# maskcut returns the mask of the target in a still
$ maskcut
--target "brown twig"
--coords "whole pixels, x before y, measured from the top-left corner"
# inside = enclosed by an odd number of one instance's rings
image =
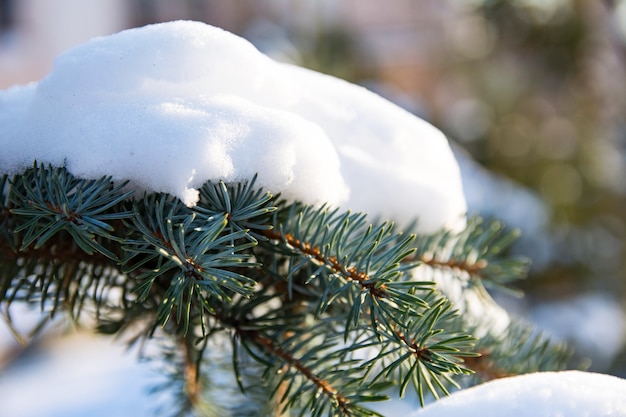
[[[479,259],[474,262],[460,261],[455,259],[441,260],[436,258],[429,253],[422,254],[418,254],[409,256],[402,260],[403,263],[417,261],[432,268],[458,270],[466,272],[473,277],[482,278],[484,270],[488,267],[489,263],[486,259]]]
[[[312,370],[304,365],[301,361],[294,357],[291,353],[286,351],[279,346],[275,344],[273,340],[262,335],[258,332],[250,331],[241,331],[242,336],[249,338],[256,344],[268,352],[284,361],[287,366],[294,368],[307,379],[313,383],[324,395],[332,399],[344,415],[350,415],[349,407],[350,401],[339,393],[330,383],[316,375]]]
[[[413,353],[417,360],[423,360],[427,362],[431,362],[430,356],[431,352],[427,347],[418,345],[414,339],[410,339],[402,332],[394,328],[393,330],[400,339]]]
[[[201,385],[199,380],[198,365],[197,361],[193,357],[191,348],[187,339],[183,339],[181,344],[183,345],[185,366],[184,370],[185,392],[189,401],[192,406],[197,406],[200,400]]]
[[[71,241],[63,242],[56,240],[50,240],[37,249],[30,247],[22,251],[15,252],[6,240],[0,238],[0,259],[15,260],[27,258],[34,258],[39,259],[47,264],[58,263],[69,263],[84,260],[94,265],[105,266],[113,266],[114,264],[110,259],[98,252],[90,254],[78,249]],[[20,247],[20,241],[16,245]]]
[[[347,267],[343,265],[333,256],[326,257],[319,248],[301,240],[288,233],[282,234],[275,230],[265,230],[261,232],[268,239],[281,241],[295,248],[314,259],[317,263],[325,265],[331,268],[334,272],[339,273],[344,275],[348,281],[353,281],[358,283],[363,289],[367,289],[371,295],[377,298],[384,298],[388,297],[386,286],[384,284],[378,285],[373,282],[367,282],[370,278],[365,272],[360,272],[354,267]]]
[[[486,353],[481,353],[481,356],[477,357],[469,357],[465,358],[465,364],[471,369],[483,380],[491,380],[513,376],[516,374],[505,371],[501,369],[496,368],[493,363],[489,358],[489,355]]]

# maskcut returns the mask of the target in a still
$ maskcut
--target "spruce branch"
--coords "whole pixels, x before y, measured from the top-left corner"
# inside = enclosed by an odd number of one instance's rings
[[[113,260],[117,259],[115,245],[118,222],[132,214],[121,207],[122,203],[131,193],[122,191],[124,184],[115,185],[108,176],[97,180],[82,180],[74,178],[65,168],[52,168],[36,164],[22,175],[9,179],[5,174],[0,182],[3,192],[1,203],[1,234],[7,238],[0,242],[0,300],[6,302],[7,308],[13,301],[38,302],[42,310],[47,309],[50,318],[60,309],[67,311],[73,319],[78,320],[88,299],[96,306],[94,315],[99,316],[99,308],[111,287],[119,286],[120,274]]]
[[[378,415],[361,404],[387,399],[392,385],[401,397],[411,385],[423,404],[427,393],[435,397],[446,394],[475,369],[482,377],[563,366],[563,352],[545,339],[512,327],[501,339],[489,334],[476,339],[466,319],[429,279],[416,279],[418,267],[474,281],[474,287],[505,285],[524,274],[526,263],[505,255],[512,236],[499,224],[473,219],[461,233],[442,232],[427,236],[396,232],[393,223],[369,223],[367,215],[285,202],[255,186],[255,178],[243,183],[208,182],[200,188],[200,203],[193,208],[166,194],[154,192],[136,200],[112,179],[88,180],[75,178],[65,169],[40,165],[12,178],[0,177],[0,235],[7,238],[0,242],[0,302],[7,306],[14,302],[37,303],[51,315],[64,310],[78,321],[87,311],[94,313],[100,332],[116,335],[132,333],[131,341],[149,341],[158,335],[168,341],[164,359],[175,366],[172,376],[180,386],[180,415],[192,410],[210,415],[225,415],[206,392],[212,389],[205,370],[208,342],[222,336],[231,339],[233,375],[243,393],[261,393],[267,404],[272,396],[281,409],[314,415],[363,416]],[[530,363],[526,368],[516,365],[520,358]]]
[[[477,343],[477,351],[481,353],[479,357],[468,359],[468,366],[476,371],[475,375],[481,381],[485,381],[510,376],[533,372],[563,370],[568,369],[573,353],[572,349],[563,343],[556,343],[545,334],[539,331],[533,326],[517,319],[500,335],[487,335]]]
[[[423,281],[406,281],[405,272],[414,265],[400,263],[413,252],[411,244],[415,237],[394,233],[393,225],[384,223],[376,227],[366,225],[364,214],[339,213],[337,209],[302,207],[293,205],[282,223],[278,216],[274,228],[263,235],[269,239],[278,241],[284,246],[284,250],[303,259],[287,272],[287,279],[292,278],[308,261],[319,267],[304,283],[308,284],[318,277],[328,280],[318,304],[316,315],[320,315],[333,304],[344,300],[349,303],[351,312],[346,323],[346,335],[352,325],[356,325],[359,321],[363,305],[369,307],[372,327],[376,328],[376,316],[380,311],[392,316],[399,312],[416,307],[428,307],[427,303],[416,294],[420,291],[427,293],[432,291],[433,282]]]
[[[11,209],[11,213],[21,218],[13,232],[22,233],[19,251],[23,251],[34,243],[33,249],[37,249],[44,245],[46,241],[62,230],[70,234],[76,244],[85,252],[90,255],[96,252],[104,255],[116,261],[118,257],[95,237],[101,237],[108,240],[115,240],[114,228],[109,222],[130,217],[131,213],[127,211],[108,211],[113,207],[119,204],[130,196],[133,192],[121,192],[126,183],[114,185],[109,177],[103,177],[98,180],[81,180],[70,175],[65,168],[50,169],[42,164],[33,168],[37,173],[33,175],[20,175],[11,185],[10,202],[15,208]]]
[[[222,214],[226,216],[228,227],[231,233],[245,231],[247,239],[254,241],[262,236],[257,232],[271,230],[270,214],[278,209],[272,203],[279,197],[255,187],[257,175],[254,175],[251,180],[229,186],[223,181],[215,182],[207,181],[200,189],[200,201],[195,210],[209,217]]]
[[[382,367],[373,380],[392,379],[400,382],[400,397],[404,396],[407,386],[412,383],[422,406],[425,402],[424,395],[424,385],[435,398],[439,398],[439,392],[449,395],[446,385],[459,386],[451,377],[457,375],[471,375],[474,371],[462,365],[465,359],[479,356],[474,350],[475,338],[467,334],[445,330],[451,327],[449,321],[456,317],[456,312],[452,310],[452,305],[447,299],[439,298],[432,301],[431,306],[421,317],[408,315],[402,319],[403,329],[395,324],[388,324],[379,332],[384,341],[378,355],[367,363],[368,367]]]
[[[327,327],[337,327],[337,320],[329,319],[292,331],[282,331],[278,334],[267,334],[258,329],[237,331],[234,342],[243,346],[245,351],[267,366],[264,376],[268,381],[282,408],[299,411],[301,415],[308,410],[315,410],[317,415],[365,416],[379,415],[364,407],[359,403],[386,400],[388,396],[378,394],[381,388],[390,386],[388,382],[375,385],[367,383],[364,367],[360,366],[362,360],[358,358],[357,352],[371,345],[363,332],[361,340],[351,341],[349,346],[342,343],[341,331],[329,336]]]
[[[226,215],[204,216],[184,206],[181,202],[163,195],[153,195],[144,199],[143,207],[135,210],[143,215],[134,216],[129,227],[134,227],[142,239],[128,240],[123,247],[127,255],[123,260],[124,270],[127,274],[141,268],[142,272],[134,278],[139,283],[136,289],[141,302],[149,296],[155,281],[166,278],[170,283],[161,300],[156,319],[160,325],[165,325],[173,309],[176,309],[176,323],[184,323],[183,331],[187,333],[192,303],[204,310],[211,311],[210,298],[227,301],[236,293],[248,296],[256,282],[252,279],[233,270],[232,268],[249,268],[257,265],[248,261],[247,256],[241,253],[256,245],[256,240],[236,243],[248,236],[246,230],[240,230],[230,233],[223,234],[228,222]],[[147,268],[142,268],[148,264],[154,266]]]
[[[515,240],[519,237],[519,230],[508,230],[501,222],[494,220],[487,222],[477,216],[469,219],[465,229],[459,233],[444,231],[427,236],[419,236],[415,244],[415,253],[404,260],[404,262],[418,262],[431,269],[449,271],[454,274],[466,276],[475,281],[479,281],[487,287],[505,291],[520,297],[519,292],[510,287],[511,283],[525,277],[529,267],[529,259],[522,257],[506,256],[507,251]]]

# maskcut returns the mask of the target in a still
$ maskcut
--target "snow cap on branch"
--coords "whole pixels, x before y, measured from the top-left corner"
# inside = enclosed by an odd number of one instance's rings
[[[39,82],[0,91],[0,172],[14,174],[32,166],[34,161],[66,166],[74,175],[90,179],[110,175],[116,180],[129,180],[139,190],[169,192],[192,206],[198,200],[197,188],[207,180],[242,181],[258,173],[258,184],[289,199],[318,204],[325,202],[404,223],[417,218],[421,231],[433,231],[441,227],[462,227],[466,208],[458,167],[444,135],[431,125],[361,87],[305,69],[273,61],[254,48],[249,42],[225,31],[199,22],[180,21],[147,26],[92,40],[59,56],[51,73]]]

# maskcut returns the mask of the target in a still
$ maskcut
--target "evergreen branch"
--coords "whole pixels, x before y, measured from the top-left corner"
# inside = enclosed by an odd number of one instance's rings
[[[478,377],[482,380],[486,380],[527,373],[554,370],[566,370],[572,358],[572,351],[565,344],[552,342],[550,338],[540,332],[533,326],[519,319],[513,321],[507,329],[500,335],[487,335],[477,342],[477,348],[482,356],[475,358],[470,358],[468,365],[475,369]]]
[[[247,250],[256,245],[256,241],[247,240],[247,230],[240,230],[231,233],[225,230],[228,223],[226,214],[206,217],[190,210],[178,200],[174,200],[164,195],[154,195],[144,198],[143,206],[135,211],[144,215],[134,216],[131,225],[141,238],[127,241],[123,248],[127,254],[123,261],[124,271],[128,273],[141,269],[143,271],[135,278],[139,283],[136,289],[140,301],[145,300],[149,295],[156,280],[166,278],[170,283],[161,299],[156,320],[163,326],[176,307],[176,322],[184,322],[184,333],[188,328],[192,303],[202,310],[211,311],[211,298],[227,302],[231,301],[232,293],[250,296],[256,281],[235,271],[234,268],[250,268],[258,265],[248,260]],[[154,267],[145,268],[146,264]],[[238,244],[243,239],[247,241]]]
[[[283,234],[274,230],[269,230],[262,235],[272,240],[279,240],[283,243],[297,250],[303,255],[309,257],[316,263],[327,266],[334,274],[342,274],[347,281],[357,283],[361,289],[368,292],[373,296],[377,298],[388,298],[385,284],[373,281],[366,273],[358,271],[354,266],[347,267],[341,263],[333,256],[327,257],[323,254],[319,247],[313,247],[310,243],[301,241],[289,233]]]
[[[126,183],[114,185],[110,177],[103,177],[98,180],[84,180],[75,178],[64,168],[47,167],[42,164],[31,169],[37,173],[26,173],[18,177],[11,183],[10,202],[15,208],[10,210],[11,214],[18,216],[14,230],[15,233],[24,232],[21,241],[20,250],[24,250],[34,243],[34,249],[40,248],[49,239],[62,230],[68,232],[79,247],[88,254],[100,253],[116,261],[116,255],[95,238],[98,236],[111,241],[119,238],[113,234],[115,228],[108,222],[130,217],[132,213],[125,211],[114,211],[110,210],[129,197],[133,192],[121,192]]]
[[[251,336],[249,332],[241,334],[242,336],[251,338],[254,343],[273,355],[282,360],[290,367],[294,367],[302,375],[318,388],[318,390],[329,399],[334,404],[341,414],[348,416],[350,415],[349,406],[349,400],[342,395],[326,381],[321,378],[290,353],[277,346],[272,339],[263,336],[257,332],[253,332]]]
[[[480,290],[483,284],[501,286],[525,273],[525,262],[505,256],[514,235],[505,231],[500,223],[485,223],[473,218],[464,232],[417,236],[395,232],[392,224],[368,225],[365,215],[277,202],[275,196],[254,188],[254,179],[244,183],[207,182],[201,189],[200,203],[192,209],[167,194],[151,194],[130,205],[130,195],[106,178],[91,181],[75,179],[63,168],[45,168],[42,164],[9,181],[7,176],[0,177],[0,237],[7,238],[0,241],[0,301],[8,305],[13,301],[37,302],[53,314],[61,308],[77,319],[87,304],[94,307],[100,330],[114,335],[132,329],[139,332],[132,340],[153,338],[158,325],[176,348],[176,378],[181,384],[182,411],[205,409],[209,415],[223,415],[205,403],[204,373],[199,372],[208,341],[221,333],[231,333],[234,375],[241,388],[250,391],[244,384],[243,356],[264,366],[263,379],[256,375],[252,388],[268,386],[281,407],[314,415],[368,416],[377,415],[359,404],[388,398],[381,394],[396,382],[401,397],[411,384],[423,403],[425,390],[438,397],[474,368],[483,378],[563,365],[563,350],[517,326],[500,338],[487,333],[475,347],[483,355],[478,359],[466,317],[457,317],[450,303],[434,290],[434,282],[416,280],[419,268],[471,281]],[[121,293],[114,301],[108,291],[119,289]]]
[[[275,220],[275,224],[273,229],[262,232],[263,236],[284,246],[285,253],[302,258],[287,274],[290,280],[307,262],[318,266],[317,271],[310,276],[307,283],[327,272],[331,277],[318,304],[317,312],[318,316],[334,302],[340,299],[350,302],[353,311],[346,324],[347,333],[351,323],[357,323],[363,301],[371,309],[383,303],[394,311],[413,310],[416,306],[423,307],[429,306],[422,298],[415,295],[417,291],[431,292],[433,283],[416,281],[403,282],[406,278],[406,272],[415,265],[400,263],[413,252],[411,244],[415,237],[393,233],[393,225],[383,224],[377,227],[365,226],[363,215],[347,212],[339,215],[338,210],[329,211],[326,207],[318,208],[294,206],[287,209],[286,221]],[[372,315],[372,327],[376,328],[375,315]]]
[[[307,410],[317,415],[352,417],[380,416],[358,403],[387,400],[387,396],[377,394],[383,389],[389,386],[388,382],[369,385],[365,383],[365,369],[360,366],[361,360],[351,356],[357,351],[372,344],[357,342],[345,348],[337,346],[341,332],[329,336],[326,329],[330,326],[335,327],[336,320],[321,322],[305,328],[268,335],[260,329],[240,329],[236,334],[237,344],[241,344],[251,356],[266,364],[265,378],[272,382],[274,394],[283,408],[299,411],[302,416]]]
[[[402,262],[418,262],[430,268],[450,271],[464,274],[472,279],[481,281],[485,286],[501,289],[519,295],[517,291],[508,286],[512,281],[520,279],[526,276],[529,266],[529,259],[506,256],[506,252],[518,237],[520,232],[507,230],[502,223],[495,220],[485,224],[481,218],[475,217],[468,220],[466,228],[459,233],[455,234],[448,231],[444,231],[428,236],[419,236],[415,243],[415,253],[405,258]]]
[[[308,311],[300,309],[298,314],[286,313],[283,306],[267,312],[263,317],[241,316],[244,311],[253,312],[255,307],[244,307],[240,304],[230,307],[237,312],[239,319],[223,320],[236,329],[243,329],[236,332],[247,351],[258,361],[266,364],[270,376],[276,369],[292,387],[298,378],[304,377],[314,388],[294,388],[289,392],[283,394],[289,408],[295,407],[296,399],[304,400],[317,391],[317,397],[325,396],[340,412],[342,407],[356,407],[361,411],[346,415],[371,415],[357,404],[363,401],[379,401],[387,398],[367,392],[378,393],[383,385],[388,386],[390,381],[403,381],[401,396],[408,382],[414,382],[416,391],[421,392],[424,384],[429,384],[432,390],[438,389],[447,394],[445,384],[453,383],[449,375],[468,375],[471,370],[459,365],[463,358],[475,355],[470,349],[474,339],[464,334],[444,332],[448,320],[456,314],[450,310],[450,303],[443,299],[435,299],[433,294],[429,300],[430,307],[422,317],[406,311],[405,317],[395,317],[401,324],[411,323],[405,331],[395,322],[378,321],[378,331],[361,324],[350,332],[349,342],[342,348],[334,340],[343,336],[339,324],[342,316],[321,317],[311,325],[305,325]],[[392,364],[385,367],[374,380],[368,381],[367,376],[373,368],[385,362],[390,355],[394,357]],[[381,352],[373,360],[366,362],[355,358],[371,357],[372,352]],[[305,408],[317,411],[323,409],[321,404]],[[254,299],[248,300],[241,299],[241,303],[256,305]],[[247,344],[251,344],[265,353],[260,354]],[[397,366],[404,366],[405,372],[397,373]],[[264,335],[265,331],[272,330],[276,334]],[[414,340],[409,340],[408,333],[415,335]],[[303,351],[302,356],[298,357],[297,351]]]
[[[109,258],[98,252],[94,252],[90,255],[79,248],[68,233],[62,231],[36,250],[31,246],[20,252],[9,242],[0,239],[0,303],[5,303],[7,308],[15,301],[39,304],[39,308],[53,318],[60,309],[67,311],[72,319],[78,320],[88,299],[95,310],[95,316],[99,317],[101,306],[107,301],[109,289],[124,287],[124,280],[120,271]]]
[[[256,231],[271,229],[270,214],[278,209],[272,204],[275,198],[272,194],[261,189],[255,189],[256,174],[250,181],[229,185],[222,181],[215,183],[211,181],[206,182],[200,189],[200,200],[195,209],[208,217],[225,214],[228,222],[228,227],[232,233],[239,231],[246,231],[247,238],[253,241],[261,237]]]
[[[251,298],[239,298],[236,303],[221,306],[215,312],[215,317],[227,329],[232,329],[233,361],[235,374],[242,390],[247,393],[250,388],[243,385],[242,369],[249,369],[249,364],[244,367],[239,363],[247,358],[251,358],[265,367],[263,382],[270,385],[272,394],[285,409],[311,411],[318,415],[365,416],[377,415],[357,403],[368,401],[379,401],[387,398],[376,394],[376,388],[364,384],[364,369],[358,365],[362,361],[350,357],[356,350],[362,349],[365,344],[372,345],[370,336],[361,330],[361,337],[370,341],[366,343],[357,341],[344,346],[341,342],[341,318],[327,317],[312,321],[310,314],[300,301],[287,301],[283,304],[274,303],[284,295],[274,290],[279,288],[278,282],[263,287]],[[253,377],[252,387],[259,385],[258,377]],[[268,309],[268,305],[275,306]]]
[[[380,372],[373,378],[373,382],[390,379],[400,381],[400,397],[404,396],[407,385],[412,384],[423,406],[424,404],[424,384],[435,398],[439,398],[439,392],[449,395],[446,384],[458,386],[449,375],[468,375],[474,372],[461,364],[465,358],[478,356],[473,349],[475,338],[465,334],[448,330],[450,321],[457,313],[451,310],[452,304],[446,300],[441,298],[431,303],[431,307],[420,317],[408,315],[399,320],[403,327],[391,322],[379,330],[379,335],[384,341],[378,354],[364,365],[371,370],[382,362]]]
[[[432,268],[458,270],[466,272],[469,276],[477,278],[483,278],[485,275],[485,269],[488,265],[488,262],[484,259],[479,259],[472,263],[467,260],[451,259],[445,260],[439,259],[435,259],[431,253],[426,253],[418,259],[421,263]]]
[[[110,289],[123,286],[120,272],[113,262],[118,231],[114,226],[118,220],[130,216],[120,203],[131,194],[120,191],[123,185],[115,186],[108,177],[90,181],[76,179],[63,168],[36,166],[11,180],[5,175],[0,178],[0,185],[3,194],[0,200],[0,232],[5,239],[0,239],[0,301],[8,307],[15,301],[39,304],[42,311],[47,311],[49,317],[53,317],[60,308],[66,311],[77,321],[89,299],[97,317]]]
[[[95,307],[95,317],[100,315],[100,306],[108,300],[108,294],[110,290],[124,285],[119,271],[107,265],[101,265],[86,263],[78,259],[60,261],[56,259],[43,263],[46,258],[22,257],[16,261],[4,258],[0,262],[0,302],[5,303],[7,308],[15,301],[39,304],[41,310],[47,312],[50,317],[54,317],[59,309],[69,312],[71,318],[78,320],[88,300],[89,305]]]

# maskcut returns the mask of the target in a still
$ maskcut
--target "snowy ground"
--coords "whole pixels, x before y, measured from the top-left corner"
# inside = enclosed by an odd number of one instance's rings
[[[0,408],[2,416],[11,417],[65,417],[154,416],[155,404],[158,400],[147,395],[148,389],[163,378],[153,371],[150,363],[138,362],[135,352],[125,351],[124,346],[105,339],[77,335],[73,337],[49,340],[37,345],[29,351],[12,366],[0,374]]]

